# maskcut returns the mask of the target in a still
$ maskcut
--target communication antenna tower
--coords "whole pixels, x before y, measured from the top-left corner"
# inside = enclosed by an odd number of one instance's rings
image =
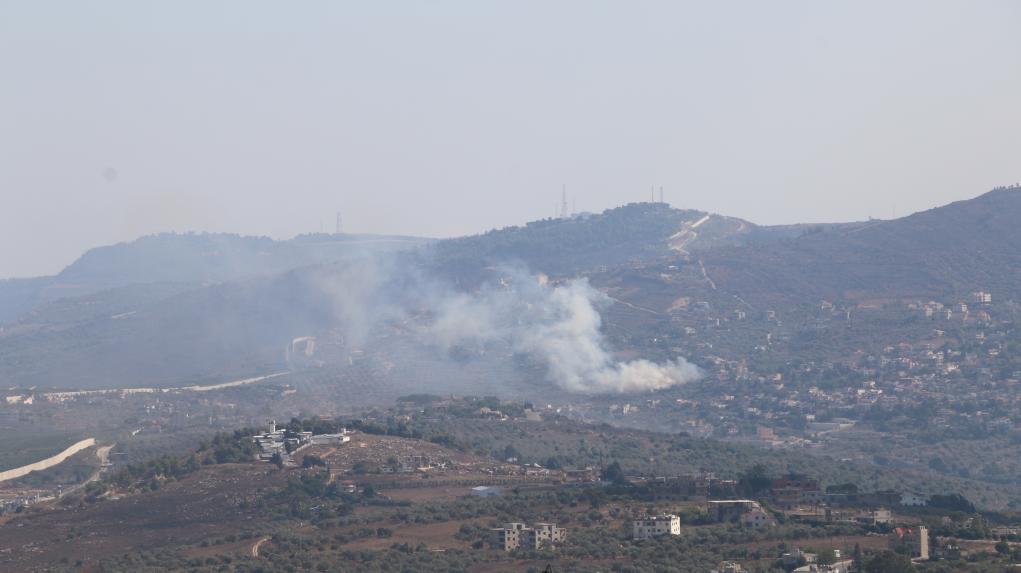
[[[335,234],[340,235],[342,232],[342,221],[341,214],[339,211],[336,213],[335,230]]]
[[[560,218],[567,218],[569,213],[568,210],[568,206],[566,194],[566,183],[562,187],[561,211]]]

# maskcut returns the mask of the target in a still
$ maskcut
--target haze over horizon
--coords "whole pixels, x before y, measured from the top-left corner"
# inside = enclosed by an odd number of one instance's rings
[[[334,211],[343,213],[346,231],[443,237],[475,233],[552,215],[563,183],[578,210],[596,211],[649,198],[649,188],[662,186],[671,205],[738,216],[760,224],[841,221],[899,216],[974,196],[1021,178],[1021,39],[1015,31],[1021,4],[1007,1],[916,3],[645,4],[529,3],[496,6],[454,1],[417,6],[310,3],[283,9],[270,3],[181,3],[156,7],[127,2],[0,4],[0,64],[6,72],[0,99],[1,278],[53,274],[90,248],[163,231],[208,231],[284,237],[333,228]]]

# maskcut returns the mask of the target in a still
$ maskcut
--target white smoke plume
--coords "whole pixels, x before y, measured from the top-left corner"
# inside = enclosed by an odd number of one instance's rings
[[[568,391],[589,394],[657,390],[699,379],[701,371],[682,357],[660,364],[645,360],[614,362],[601,330],[601,317],[596,307],[609,304],[608,298],[590,286],[587,280],[579,279],[552,287],[539,277],[534,277],[520,271],[508,271],[510,276],[501,285],[484,288],[477,293],[451,295],[438,303],[435,320],[428,328],[427,335],[442,346],[480,346],[496,341],[507,343],[516,351],[536,358],[546,365],[550,381]]]
[[[326,295],[336,323],[342,326],[347,344],[353,349],[369,343],[375,330],[399,324],[401,330],[415,332],[436,354],[436,360],[446,360],[453,349],[468,350],[467,354],[479,356],[492,347],[524,355],[544,367],[550,382],[566,391],[589,394],[634,392],[663,389],[701,378],[701,370],[681,357],[660,364],[645,360],[616,362],[602,333],[599,308],[611,305],[610,299],[581,278],[553,286],[544,275],[533,275],[521,267],[505,267],[497,270],[503,278],[469,293],[457,290],[434,277],[422,275],[420,269],[399,264],[387,257],[366,256],[353,259],[336,267],[327,268],[316,280],[320,291]]]

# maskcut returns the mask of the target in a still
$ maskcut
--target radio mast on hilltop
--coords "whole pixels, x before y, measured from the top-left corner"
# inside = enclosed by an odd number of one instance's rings
[[[568,210],[568,206],[566,194],[566,183],[562,187],[562,194],[560,214],[560,218],[567,218],[569,214]]]

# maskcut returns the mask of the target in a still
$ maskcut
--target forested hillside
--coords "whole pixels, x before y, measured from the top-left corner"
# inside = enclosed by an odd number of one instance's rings
[[[951,293],[962,295],[979,290],[1016,294],[1021,284],[1021,228],[1017,225],[1021,212],[1021,189],[1000,189],[967,201],[962,201],[895,220],[870,222],[850,227],[831,228],[785,241],[718,250],[704,258],[706,269],[719,288],[737,294],[750,301],[797,301],[929,298]]]

